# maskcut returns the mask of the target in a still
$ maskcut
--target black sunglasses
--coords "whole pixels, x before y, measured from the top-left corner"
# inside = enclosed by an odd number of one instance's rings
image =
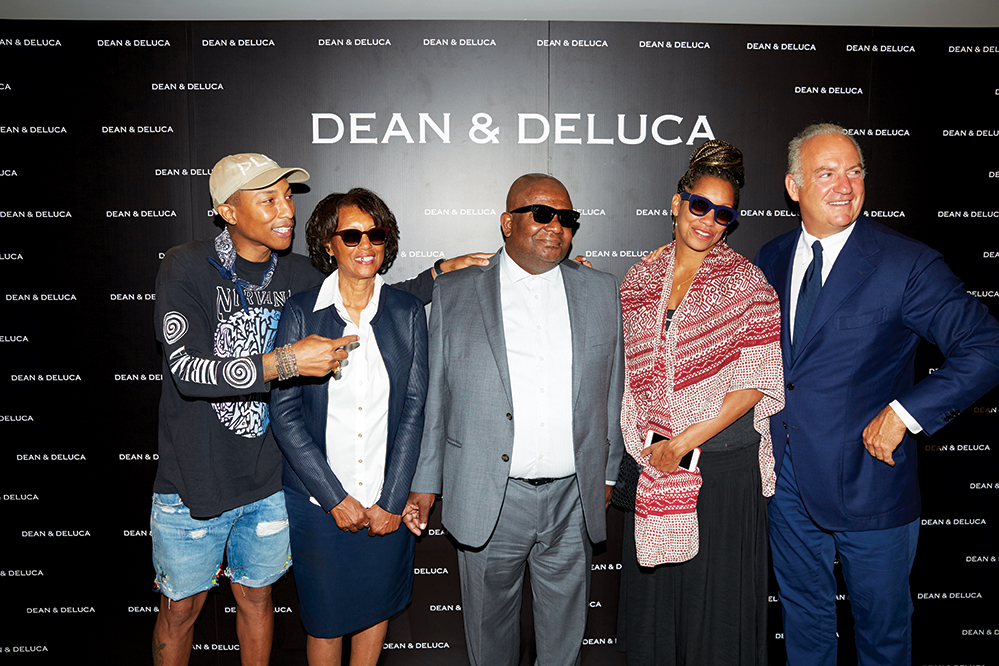
[[[549,224],[557,214],[560,225],[574,233],[578,230],[580,213],[571,209],[556,209],[546,205],[540,204],[534,204],[518,208],[507,212],[513,214],[532,212],[534,221],[540,224],[545,225]]]
[[[385,243],[389,234],[389,229],[382,227],[374,227],[365,231],[351,228],[335,232],[331,236],[340,236],[344,245],[348,247],[356,247],[361,241],[362,235],[367,235],[369,242],[373,245],[381,245]]]
[[[690,212],[697,217],[701,217],[707,214],[711,209],[715,211],[714,218],[716,223],[722,226],[727,226],[734,222],[739,216],[739,212],[731,207],[715,204],[705,197],[687,192],[680,192],[681,199],[688,201]]]

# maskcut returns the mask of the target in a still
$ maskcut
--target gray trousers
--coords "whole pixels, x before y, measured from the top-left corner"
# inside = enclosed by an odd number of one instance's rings
[[[576,477],[571,477],[536,487],[513,479],[508,481],[505,498],[494,534],[482,549],[458,549],[463,618],[471,666],[518,666],[520,657],[520,613],[525,566],[530,567],[538,666],[570,666],[578,664],[588,610],[592,548],[585,526]]]

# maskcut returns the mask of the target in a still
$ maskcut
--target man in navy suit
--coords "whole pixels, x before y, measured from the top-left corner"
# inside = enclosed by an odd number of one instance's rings
[[[789,664],[835,665],[837,644],[833,561],[838,552],[855,620],[859,664],[911,664],[911,601],[908,579],[916,549],[920,510],[914,432],[935,433],[999,382],[999,325],[983,304],[967,293],[937,251],[864,217],[864,160],[858,145],[840,126],[825,124],[807,127],[790,144],[785,189],[800,206],[802,226],[773,240],[761,249],[755,261],[780,296],[786,397],[785,409],[771,419],[778,487],[769,507],[771,549],[784,612],[784,632]],[[913,360],[921,338],[935,344],[946,358],[940,369],[916,383]]]

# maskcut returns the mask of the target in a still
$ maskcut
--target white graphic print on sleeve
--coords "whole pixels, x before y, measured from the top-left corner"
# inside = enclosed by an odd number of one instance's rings
[[[239,358],[225,363],[223,366],[223,377],[227,383],[238,389],[244,389],[252,386],[256,379],[256,370],[252,360],[245,358]]]
[[[181,346],[170,355],[170,368],[173,375],[182,381],[202,384],[217,385],[217,372],[218,362],[205,359],[200,359],[192,357],[188,354],[185,347]]]
[[[188,321],[181,312],[172,311],[165,314],[163,321],[163,330],[164,340],[171,345],[176,343],[179,339],[185,335],[188,330]]]

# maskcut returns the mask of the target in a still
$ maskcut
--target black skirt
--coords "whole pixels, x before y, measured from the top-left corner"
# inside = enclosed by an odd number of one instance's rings
[[[618,649],[626,652],[629,666],[666,665],[707,666],[738,665],[767,666],[768,531],[766,498],[762,496],[757,445],[732,450],[702,453],[699,464],[703,481],[697,504],[700,546],[698,554],[687,562],[647,568],[638,566],[634,538],[634,513],[626,513],[618,626]]]

